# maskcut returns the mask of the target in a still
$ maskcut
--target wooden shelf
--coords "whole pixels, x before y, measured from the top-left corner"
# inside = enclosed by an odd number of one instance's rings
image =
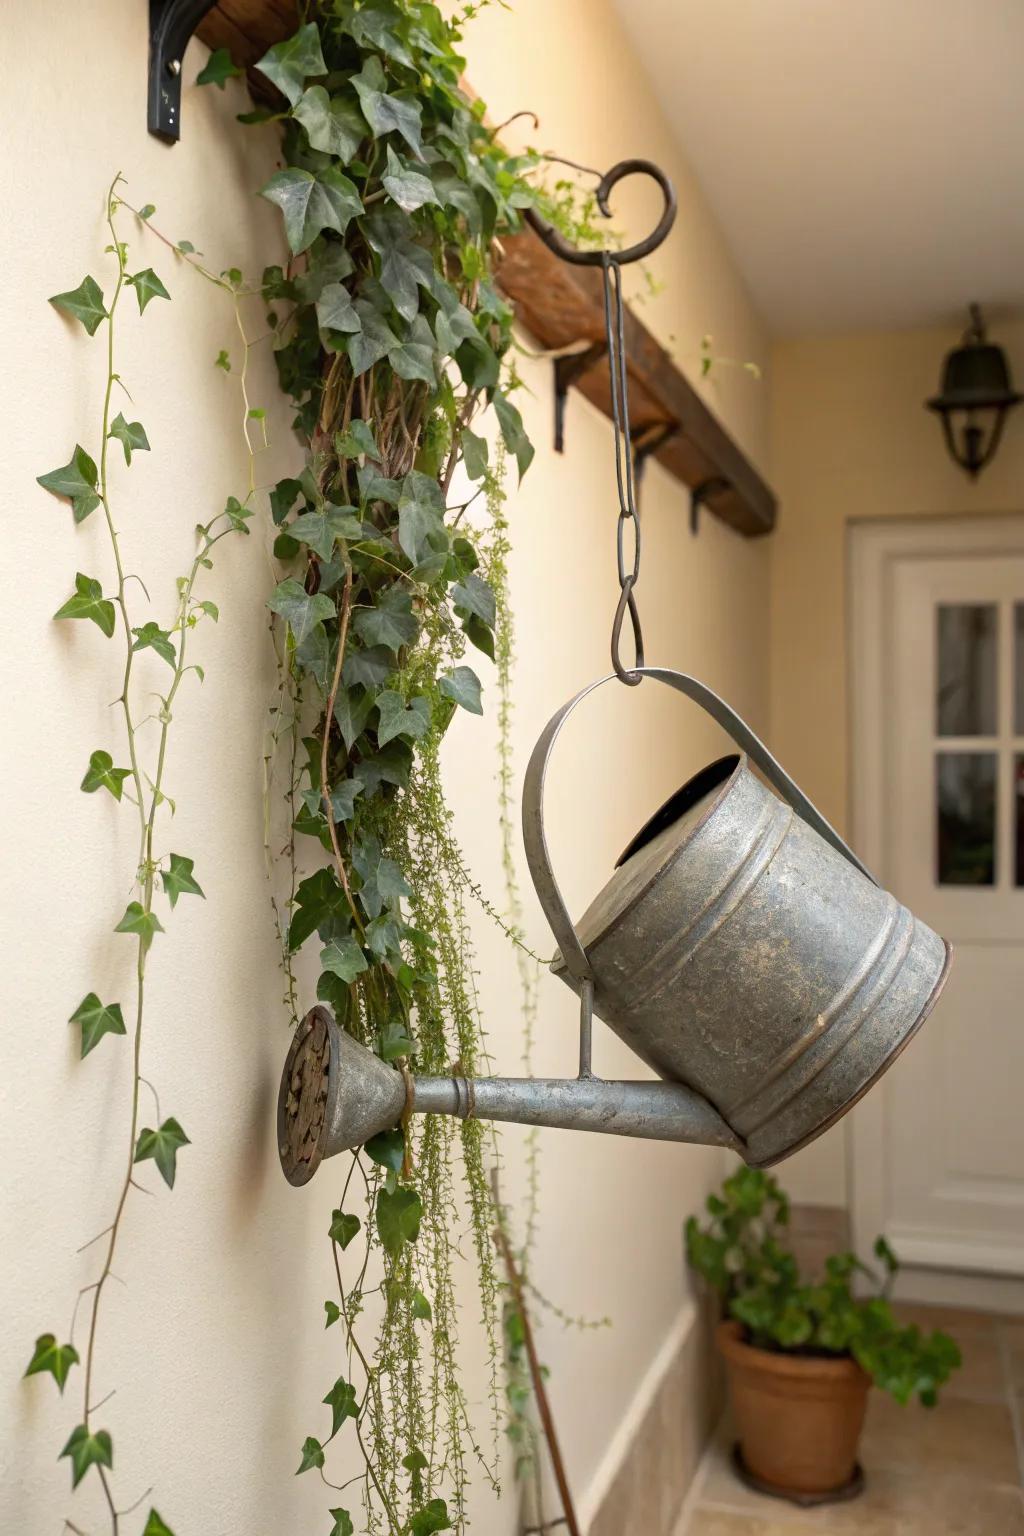
[[[665,350],[631,310],[626,313],[626,347],[630,384],[631,419],[635,441],[642,444],[645,436],[658,443],[650,455],[691,490],[712,480],[725,483],[704,500],[705,508],[746,537],[770,533],[776,522],[777,502],[773,492]],[[507,240],[497,279],[521,321],[545,351],[595,347],[588,366],[582,368],[572,384],[590,401],[610,416],[607,361],[595,348],[605,338],[601,275],[595,270],[568,266],[554,255],[531,230]],[[197,35],[212,48],[225,47],[249,72],[250,89],[258,100],[273,97],[273,87],[251,67],[271,45],[297,29],[297,12],[293,0],[220,0],[197,27]]]

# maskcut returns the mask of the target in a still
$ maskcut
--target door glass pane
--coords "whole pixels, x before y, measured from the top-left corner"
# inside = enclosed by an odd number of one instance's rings
[[[1015,687],[1015,732],[1020,735],[1024,735],[1024,603],[1017,602],[1014,606]]]
[[[1015,760],[1015,878],[1015,882],[1018,887],[1024,886],[1024,756],[1018,755]]]
[[[996,731],[996,666],[997,610],[995,604],[939,604],[937,610],[937,734],[941,736],[995,735]]]
[[[995,815],[996,757],[995,753],[941,752],[937,754],[937,878],[940,885],[992,886],[995,878]]]

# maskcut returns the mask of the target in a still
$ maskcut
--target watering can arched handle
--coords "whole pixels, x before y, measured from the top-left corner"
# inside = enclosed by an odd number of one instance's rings
[[[611,673],[584,688],[552,717],[539,737],[529,762],[524,783],[522,820],[526,855],[535,889],[569,972],[579,982],[594,979],[590,963],[570,916],[553,871],[544,825],[543,800],[547,769],[553,747],[564,722],[581,701],[595,689],[616,678]],[[695,701],[727,732],[737,746],[746,753],[795,813],[872,883],[878,883],[836,831],[798,787],[747,724],[723,699],[694,677],[665,668],[647,667],[634,669],[642,676],[654,678]]]

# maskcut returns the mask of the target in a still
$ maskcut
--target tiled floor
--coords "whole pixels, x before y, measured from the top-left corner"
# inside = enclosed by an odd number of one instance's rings
[[[1024,1536],[1024,1449],[1020,1419],[1024,1402],[1024,1321],[994,1318],[981,1313],[917,1306],[901,1308],[908,1320],[947,1329],[959,1342],[965,1364],[946,1388],[937,1409],[930,1411],[914,1406],[902,1409],[879,1391],[872,1391],[861,1456],[867,1479],[866,1491],[855,1501],[806,1511],[747,1490],[733,1475],[728,1461],[729,1435],[726,1426],[704,1458],[676,1536]]]

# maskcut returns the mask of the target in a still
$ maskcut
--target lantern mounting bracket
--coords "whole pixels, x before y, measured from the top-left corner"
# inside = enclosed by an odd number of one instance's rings
[[[181,91],[181,72],[183,56],[188,43],[200,22],[213,7],[215,0],[149,0],[148,131],[172,145],[180,138]]]

